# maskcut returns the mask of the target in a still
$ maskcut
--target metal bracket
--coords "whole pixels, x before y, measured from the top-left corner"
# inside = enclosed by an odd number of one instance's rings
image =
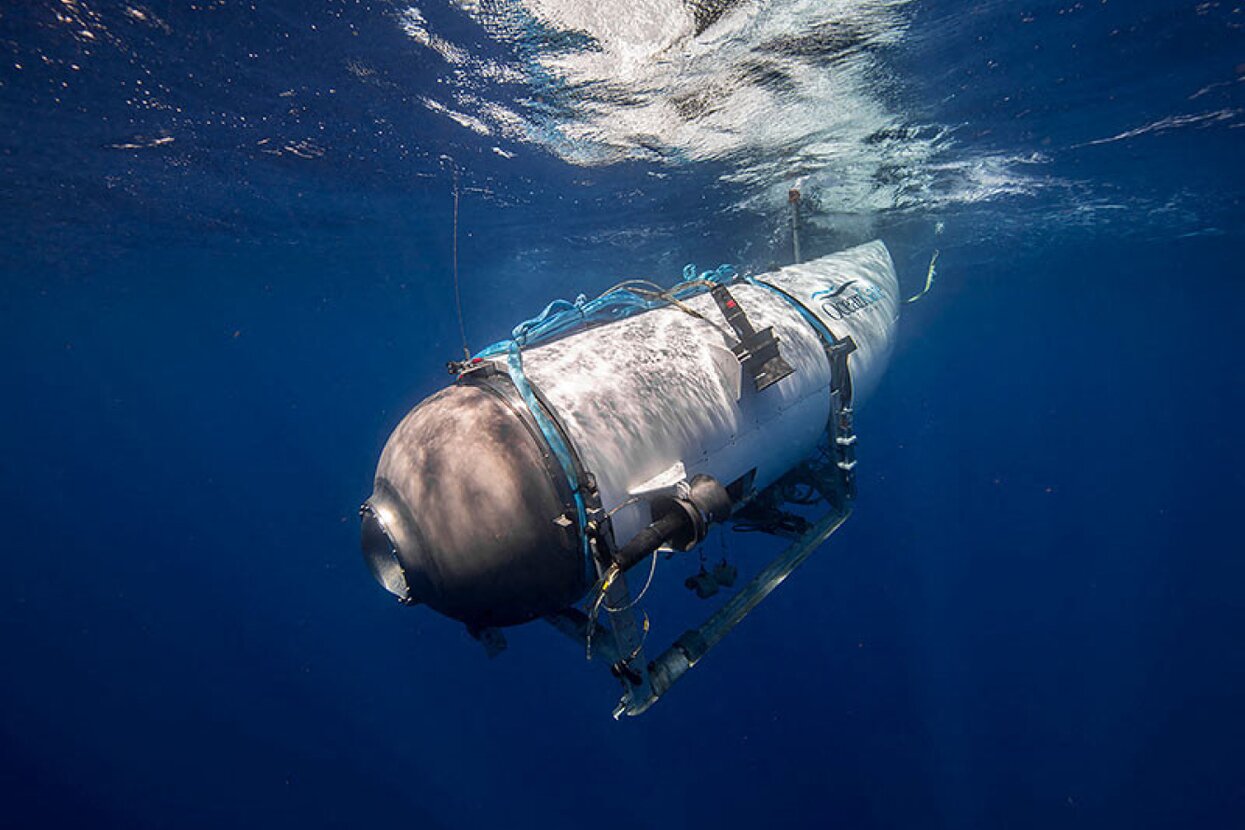
[[[492,362],[480,357],[472,357],[459,361],[449,360],[446,364],[447,372],[460,378],[468,374],[483,371],[485,376],[500,372]]]
[[[792,374],[794,370],[780,354],[778,341],[770,327],[757,331],[726,286],[716,283],[711,290],[711,294],[721,312],[740,341],[730,348],[742,366],[751,375],[755,388],[759,392]]]
[[[857,439],[854,429],[854,412],[852,406],[852,390],[851,377],[847,362],[848,357],[858,347],[851,337],[845,337],[826,348],[832,365],[831,414],[828,433],[842,485],[842,492],[845,499],[854,499],[856,494],[855,470],[856,464],[856,445]]]

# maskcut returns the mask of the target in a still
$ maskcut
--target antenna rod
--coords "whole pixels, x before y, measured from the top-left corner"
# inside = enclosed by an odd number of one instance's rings
[[[457,315],[465,360],[470,360],[471,353],[467,343],[460,288],[458,262],[458,228],[460,193],[458,171],[456,166],[453,166],[453,224],[452,263],[454,290]]]
[[[799,234],[800,218],[800,207],[801,195],[799,190],[794,188],[789,190],[788,199],[791,210],[790,219],[792,231],[792,235],[794,262],[798,265],[801,261],[801,255]]]

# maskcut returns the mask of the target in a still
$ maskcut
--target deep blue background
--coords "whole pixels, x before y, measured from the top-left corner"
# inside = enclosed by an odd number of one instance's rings
[[[960,148],[1051,154],[1048,176],[1088,182],[1124,207],[1083,216],[1079,189],[873,217],[896,256],[905,290],[919,290],[932,247],[941,249],[935,291],[905,310],[894,360],[879,392],[861,414],[861,499],[847,526],[651,713],[613,723],[614,681],[550,629],[515,629],[507,654],[490,662],[457,624],[389,602],[358,560],[356,514],[387,433],[409,407],[444,383],[443,361],[458,351],[449,275],[451,150],[464,173],[461,252],[468,333],[479,347],[549,299],[645,274],[673,282],[684,262],[764,265],[783,256],[781,205],[766,216],[714,210],[731,195],[708,170],[685,166],[657,184],[638,164],[584,172],[530,149],[513,163],[405,104],[411,90],[327,94],[306,107],[331,133],[324,162],[256,155],[246,126],[215,129],[213,112],[254,112],[269,90],[329,87],[335,53],[351,53],[325,19],[358,26],[377,65],[405,60],[391,22],[364,4],[332,4],[332,11],[160,10],[172,31],[102,58],[62,93],[52,66],[83,48],[48,22],[50,5],[4,10],[0,31],[21,71],[4,68],[0,448],[5,535],[0,560],[0,772],[5,825],[126,827],[351,826],[397,822],[448,828],[493,826],[1238,827],[1244,818],[1245,566],[1240,554],[1243,275],[1240,117],[1078,147],[1166,117],[1208,83],[1224,84],[1193,103],[1239,112],[1245,59],[1237,11],[1186,4],[1034,5],[1028,30],[1005,4],[916,4],[910,45],[891,58],[909,76],[913,108],[961,129]],[[168,156],[107,148],[160,129],[108,97],[138,52],[149,64],[199,76],[174,90],[187,105]],[[678,584],[692,564],[672,562],[648,607],[659,636],[678,633],[690,600]],[[392,137],[351,137],[352,125],[377,111],[399,121]],[[728,540],[732,557],[754,567],[774,546],[748,536]],[[805,242],[810,255],[860,240],[824,225]],[[1012,67],[1006,81],[979,79],[988,49]],[[329,34],[275,37],[304,29],[304,14]],[[292,140],[305,134],[285,120],[271,129]]]

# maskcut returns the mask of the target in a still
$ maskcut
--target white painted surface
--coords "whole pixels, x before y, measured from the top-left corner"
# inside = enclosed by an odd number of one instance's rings
[[[707,319],[701,320],[671,306],[585,331],[524,352],[526,376],[546,397],[588,470],[596,475],[606,510],[622,505],[633,491],[681,462],[688,477],[705,472],[727,485],[756,467],[755,487],[765,488],[813,450],[829,418],[830,366],[816,331],[789,302],[763,287],[740,283],[729,288],[757,330],[773,325],[783,356],[796,372],[758,394],[748,376],[742,379],[722,365],[721,350],[733,344],[735,338],[708,293],[685,302]],[[895,269],[885,245],[877,241],[757,278],[801,300],[838,337],[852,336],[859,348],[849,358],[857,405],[876,385],[889,358],[899,302]],[[621,545],[651,520],[647,502],[621,508],[614,516],[615,537]]]

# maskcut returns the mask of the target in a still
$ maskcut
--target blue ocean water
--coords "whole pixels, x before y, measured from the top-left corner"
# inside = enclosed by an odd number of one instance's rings
[[[0,7],[0,448],[5,537],[0,562],[0,773],[5,827],[205,827],[417,825],[423,827],[1239,827],[1245,819],[1245,565],[1240,554],[1243,266],[1245,7],[1233,2],[864,0],[860,2],[294,2],[29,0]],[[458,260],[468,341],[479,349],[556,297],[596,292],[626,276],[676,282],[686,262],[759,269],[791,261],[787,190],[803,193],[802,246],[809,257],[880,237],[891,247],[905,293],[916,295],[938,250],[935,287],[903,312],[893,361],[877,395],[859,414],[860,499],[846,527],[647,715],[613,722],[617,683],[556,632],[538,624],[509,631],[510,649],[492,661],[456,622],[391,602],[359,561],[357,513],[387,434],[410,407],[445,384],[444,362],[461,354],[451,275],[455,181],[460,195]],[[662,564],[648,614],[669,638],[700,610],[681,585],[692,559]],[[760,564],[777,545],[745,535],[720,542],[743,568]]]

